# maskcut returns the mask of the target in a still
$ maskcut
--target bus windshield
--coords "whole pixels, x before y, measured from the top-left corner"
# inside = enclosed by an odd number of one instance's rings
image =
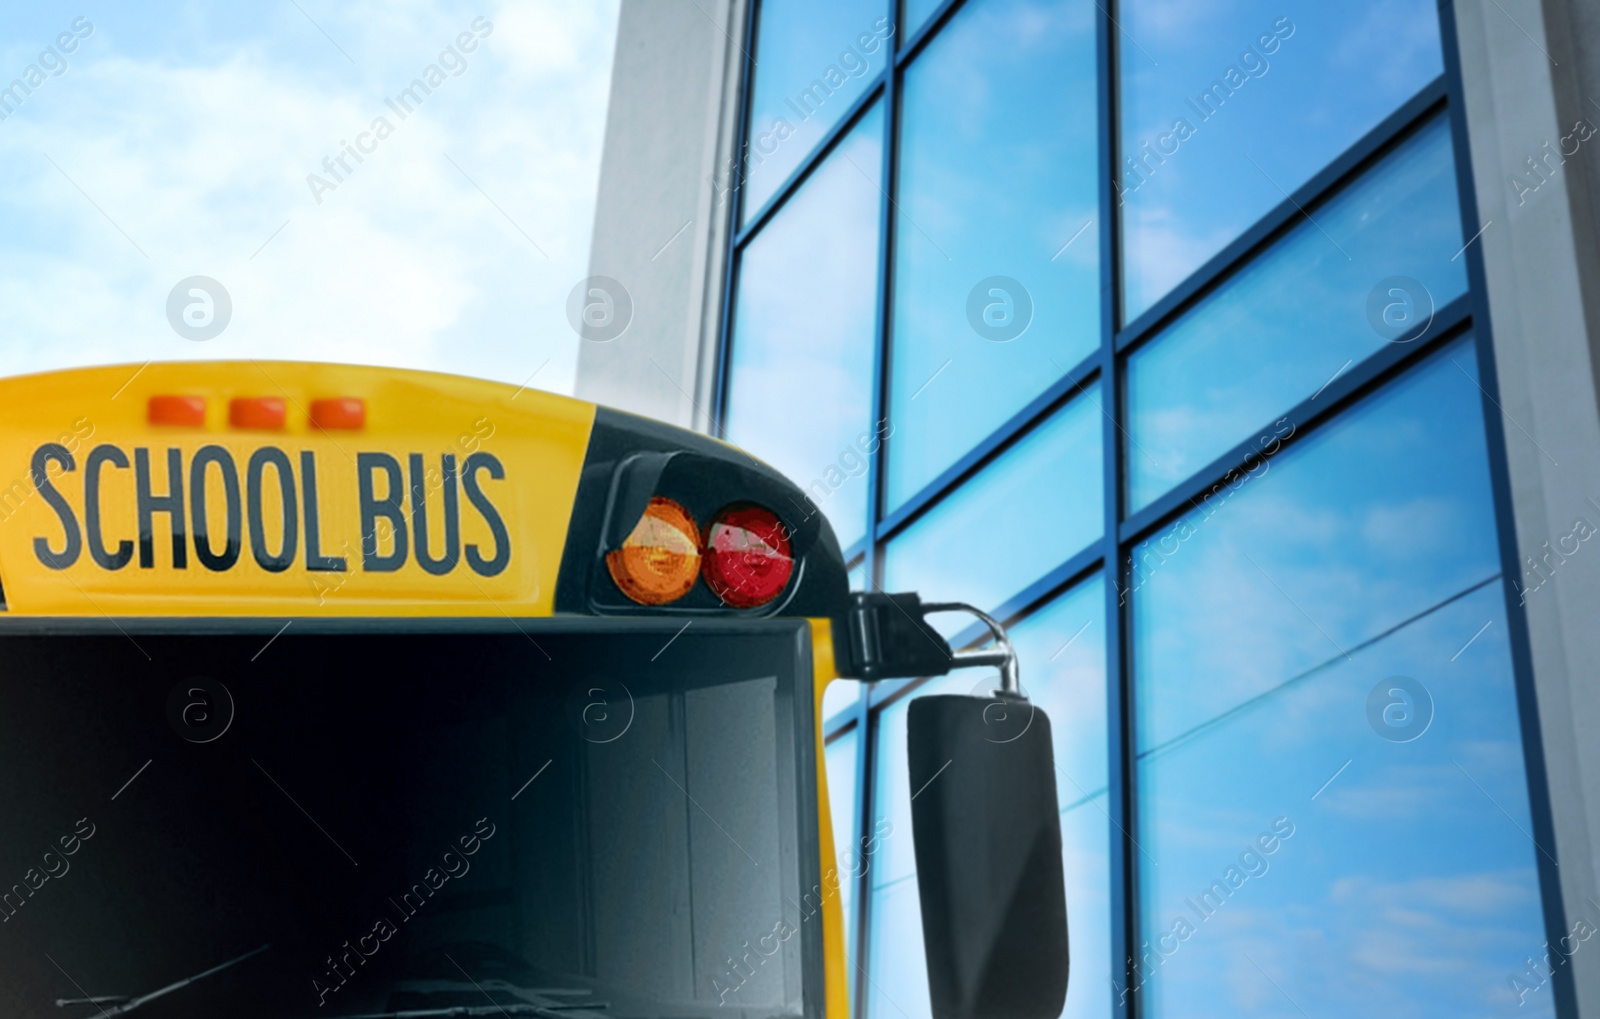
[[[118,1015],[317,1016],[471,1014],[624,1019],[735,1014],[753,1018],[821,1016],[821,919],[815,905],[817,827],[810,660],[802,622],[547,620],[485,622],[440,620],[229,622],[90,621],[0,628],[0,997],[6,1014],[74,1019]]]

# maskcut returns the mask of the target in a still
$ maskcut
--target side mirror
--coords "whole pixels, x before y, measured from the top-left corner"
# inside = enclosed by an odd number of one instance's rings
[[[908,709],[908,741],[914,844],[933,1019],[1058,1019],[1065,1002],[1069,968],[1068,937],[1060,828],[1050,723],[1044,712],[1011,691],[990,697],[934,696],[912,699]]]

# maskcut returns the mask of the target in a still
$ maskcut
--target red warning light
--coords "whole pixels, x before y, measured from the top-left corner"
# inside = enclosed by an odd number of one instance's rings
[[[790,580],[794,565],[788,531],[776,515],[764,508],[752,504],[726,508],[714,518],[708,533],[702,571],[707,586],[726,604],[735,608],[752,608],[767,604],[783,592]]]

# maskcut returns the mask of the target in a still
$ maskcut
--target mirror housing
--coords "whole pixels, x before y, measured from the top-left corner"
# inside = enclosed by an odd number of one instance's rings
[[[914,843],[933,1019],[1057,1019],[1063,1009],[1070,968],[1059,813],[1050,722],[1044,712],[1021,697],[999,692],[994,697],[931,696],[912,699],[908,709],[908,745]]]
[[[915,593],[891,594],[873,591],[851,593],[842,631],[836,639],[839,675],[866,681],[947,674],[955,664],[955,656],[945,638],[924,618],[930,610]]]

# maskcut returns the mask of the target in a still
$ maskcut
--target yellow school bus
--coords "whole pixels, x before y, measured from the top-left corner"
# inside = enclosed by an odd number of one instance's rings
[[[434,373],[326,364],[221,361],[78,369],[0,380],[0,885],[0,1015],[371,1016],[515,1015],[625,1019],[726,1015],[847,1019],[849,979],[838,888],[862,877],[881,838],[915,838],[925,929],[932,1012],[941,1018],[1058,1015],[1066,988],[1067,945],[1048,720],[1025,704],[1002,628],[989,648],[955,653],[923,617],[938,610],[911,595],[851,594],[836,537],[799,488],[747,453],[707,437],[549,393]],[[936,675],[967,664],[999,667],[1001,688],[986,698],[924,698],[912,713],[913,832],[866,832],[858,846],[834,846],[818,716],[828,681]]]

